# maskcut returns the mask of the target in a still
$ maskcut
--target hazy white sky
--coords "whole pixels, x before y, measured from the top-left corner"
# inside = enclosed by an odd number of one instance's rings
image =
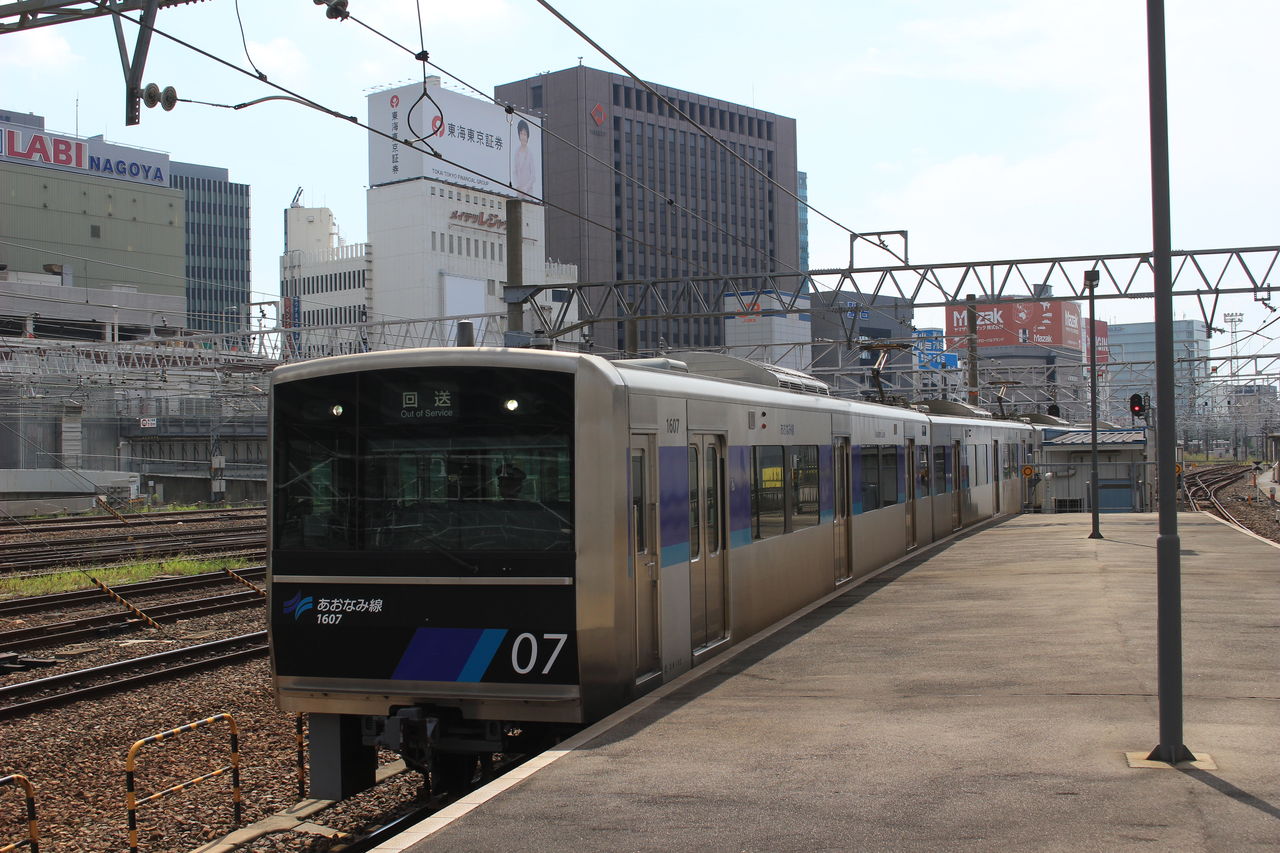
[[[633,4],[557,0],[552,4],[644,78],[797,118],[801,169],[808,172],[810,203],[854,231],[909,229],[912,262],[946,262],[1150,250],[1151,244],[1147,117],[1145,3],[1140,0],[1075,0],[1069,4],[1019,0],[799,0],[786,4],[710,0]],[[0,36],[0,106],[46,115],[47,127],[168,152],[175,159],[230,168],[232,179],[252,185],[254,291],[275,295],[283,211],[299,186],[307,205],[332,207],[349,242],[365,238],[366,132],[348,123],[280,100],[236,112],[183,102],[173,111],[145,110],[140,126],[124,127],[123,74],[109,18]],[[1167,0],[1174,248],[1199,249],[1280,244],[1280,173],[1275,164],[1280,128],[1280,66],[1274,55],[1280,5],[1272,0]],[[311,0],[244,0],[240,4],[249,55],[270,79],[347,114],[366,118],[365,91],[421,77],[419,63],[353,21],[331,22]],[[490,93],[496,84],[579,63],[610,69],[609,63],[533,0],[419,1],[431,61]],[[180,97],[223,103],[243,102],[275,91],[156,35],[144,81],[176,86]],[[234,0],[215,0],[159,12],[158,27],[247,69]],[[350,0],[350,12],[416,50],[419,45],[418,8],[414,0]],[[838,267],[848,263],[848,234],[811,214],[811,267]],[[1151,300],[1099,303],[1100,319],[1150,321]],[[1246,313],[1241,333],[1278,316],[1243,296],[1219,308]],[[1200,316],[1193,299],[1178,300],[1178,316]],[[1247,351],[1275,351],[1276,343],[1256,336]],[[891,261],[859,248],[860,265]]]

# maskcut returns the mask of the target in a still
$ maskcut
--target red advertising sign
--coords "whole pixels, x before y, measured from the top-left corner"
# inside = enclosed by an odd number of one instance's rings
[[[992,305],[978,305],[977,337],[979,347],[1038,345],[1081,351],[1083,343],[1083,327],[1079,305],[1069,302],[1038,302],[1001,303]],[[968,320],[965,305],[951,305],[946,312],[946,335],[958,346],[967,347]]]

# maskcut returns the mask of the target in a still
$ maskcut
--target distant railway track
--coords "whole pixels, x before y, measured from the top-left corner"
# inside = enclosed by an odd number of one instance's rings
[[[122,609],[118,612],[87,616],[44,625],[0,631],[0,651],[28,650],[57,643],[63,643],[142,627],[144,623],[133,613]],[[174,621],[244,607],[259,605],[264,601],[262,595],[250,589],[221,595],[155,605],[144,609],[146,615],[157,622]]]
[[[159,653],[0,687],[0,720],[18,717],[51,707],[132,689],[139,685],[172,679],[192,672],[263,656],[268,650],[265,630],[189,647]]]
[[[228,530],[220,527],[210,530],[185,529],[179,533],[172,530],[130,530],[97,535],[91,540],[81,539],[0,543],[0,572],[23,572],[67,566],[99,565],[144,559],[155,559],[180,555],[204,555],[250,549],[264,550],[266,542],[265,523],[250,530]]]
[[[109,601],[107,595],[99,589],[93,588],[36,596],[19,597],[0,601],[0,615],[10,615],[39,612]],[[224,572],[206,572],[200,574],[177,577],[170,577],[113,586],[114,591],[127,598],[138,595],[173,592],[227,582],[230,577]],[[248,580],[259,580],[265,576],[265,565],[236,568],[235,575]]]
[[[1199,470],[1184,476],[1183,486],[1188,502],[1193,510],[1215,512],[1228,521],[1237,526],[1248,529],[1224,507],[1218,497],[1218,492],[1237,481],[1251,469],[1249,465],[1222,465]]]
[[[141,527],[240,520],[261,517],[265,520],[265,507],[234,507],[218,509],[134,513],[125,513],[120,518],[110,515],[76,516],[18,519],[14,518],[0,520],[0,536],[34,533],[44,535],[49,533],[112,529],[134,526]]]

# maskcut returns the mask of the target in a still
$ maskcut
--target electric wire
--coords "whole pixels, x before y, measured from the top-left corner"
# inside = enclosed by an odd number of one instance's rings
[[[807,272],[788,264],[780,262],[778,258],[698,213],[696,209],[677,203],[672,197],[617,168],[612,164],[598,157],[571,140],[542,125],[541,130],[544,135],[548,135],[597,163],[660,200],[669,207],[681,211],[747,249],[759,254],[774,270],[779,266],[787,267],[786,271],[803,274]],[[495,97],[472,85],[457,75],[428,59],[422,59],[424,66],[429,66],[510,113],[526,118],[541,121],[539,117],[528,111],[500,101]],[[349,19],[407,53],[421,60],[426,53],[424,45],[422,54],[416,54],[408,47],[354,15],[350,15]]]
[[[436,157],[440,161],[473,175],[515,190],[511,185],[448,159],[426,143],[430,150],[425,151],[406,140],[384,132],[361,121],[355,116],[346,115],[270,80],[259,78],[250,71],[151,25],[146,24],[112,8],[112,14],[141,27],[147,26],[153,33],[229,68],[285,93],[289,98],[333,117],[341,119],[391,141],[404,145],[413,150]],[[531,199],[553,209],[614,234],[637,245],[650,249],[656,253],[678,260],[677,256],[656,245],[597,221],[580,213],[545,199],[530,196]],[[700,270],[709,274],[718,275],[704,268],[695,262]],[[237,105],[234,109],[247,105]]]
[[[811,205],[739,154],[673,103],[647,82],[640,78],[575,24],[557,10],[546,0],[537,0],[537,2],[648,92],[666,104],[668,110],[674,113],[691,125],[725,151],[806,208],[852,236],[880,249],[905,264],[905,260],[894,251],[849,228],[817,208]]]
[[[244,25],[239,4],[239,0],[235,0],[234,7],[243,46],[246,58],[258,77],[263,80],[267,79],[266,75],[256,66],[250,54],[245,33]]]

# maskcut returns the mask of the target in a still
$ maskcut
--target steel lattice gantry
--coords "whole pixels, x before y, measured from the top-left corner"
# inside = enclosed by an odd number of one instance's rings
[[[543,327],[552,338],[595,323],[677,317],[725,317],[748,313],[750,299],[743,293],[773,289],[779,301],[769,309],[775,313],[808,313],[807,295],[817,291],[838,290],[861,297],[863,304],[873,308],[880,296],[911,300],[917,309],[952,306],[973,294],[983,304],[1005,301],[1061,301],[1085,299],[1082,272],[1095,269],[1101,272],[1097,299],[1154,298],[1151,252],[934,264],[920,264],[739,276],[713,276],[526,286],[507,294],[507,301],[525,301],[547,288],[570,293],[567,299],[556,303],[555,313],[534,308]],[[1280,260],[1280,245],[1174,252],[1174,296],[1195,297],[1207,327],[1217,325],[1219,298],[1231,294],[1247,294],[1267,308],[1280,285],[1271,281]]]

